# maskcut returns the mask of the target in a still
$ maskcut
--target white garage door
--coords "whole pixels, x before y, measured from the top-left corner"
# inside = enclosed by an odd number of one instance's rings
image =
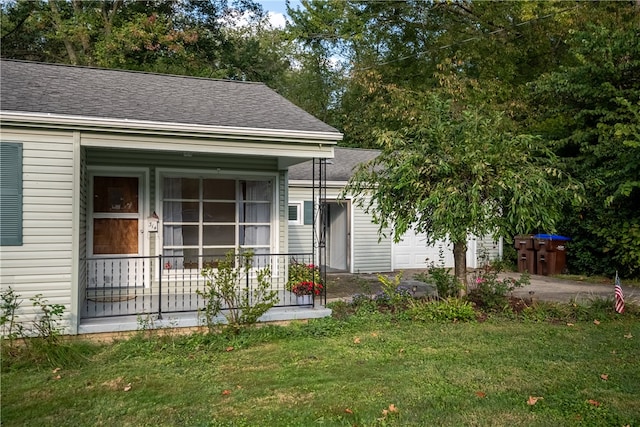
[[[393,248],[393,266],[394,270],[414,269],[427,268],[432,262],[437,266],[441,266],[440,253],[441,249],[445,267],[453,267],[454,263],[452,245],[445,243],[447,242],[440,241],[434,245],[430,246],[426,246],[426,238],[424,233],[416,233],[411,229],[399,243],[394,243]]]

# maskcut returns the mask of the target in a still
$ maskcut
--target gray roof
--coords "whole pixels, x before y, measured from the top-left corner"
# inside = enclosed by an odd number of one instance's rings
[[[1,60],[0,65],[0,109],[4,111],[53,114],[98,118],[121,119],[200,125],[338,133],[338,131],[293,104],[262,83],[254,83],[159,74],[10,60]]]
[[[348,181],[357,167],[363,163],[372,160],[380,154],[379,150],[362,149],[354,148],[334,147],[334,159],[327,159],[326,174],[327,181]],[[306,162],[289,167],[289,180],[312,180],[312,174],[311,161]]]

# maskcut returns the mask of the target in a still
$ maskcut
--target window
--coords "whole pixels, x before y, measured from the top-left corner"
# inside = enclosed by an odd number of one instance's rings
[[[215,265],[217,260],[223,259],[226,253],[237,248],[250,249],[257,254],[268,254],[271,249],[271,230],[273,187],[271,180],[245,180],[178,177],[164,177],[162,198],[163,208],[163,255],[175,257],[171,268],[200,268],[204,265],[210,264]]]
[[[291,225],[302,225],[302,202],[290,202],[288,208],[288,223]]]
[[[0,246],[21,246],[23,243],[23,229],[22,225],[23,215],[22,196],[23,198],[22,165],[23,161],[22,144],[18,143],[3,143],[0,143]]]

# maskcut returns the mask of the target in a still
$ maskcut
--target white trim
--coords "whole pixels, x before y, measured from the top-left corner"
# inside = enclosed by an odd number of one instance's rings
[[[233,127],[148,121],[124,119],[98,118],[93,117],[40,113],[30,113],[3,111],[0,115],[0,120],[6,125],[9,121],[17,124],[24,123],[30,125],[57,125],[65,127],[79,127],[87,129],[99,128],[104,129],[115,129],[128,133],[151,133],[155,134],[164,133],[175,134],[214,135],[224,138],[247,138],[262,139],[270,137],[280,139],[298,139],[322,141],[327,144],[335,144],[343,138],[343,134],[336,132],[328,132],[270,129],[243,127]]]
[[[147,232],[144,219],[151,215],[150,209],[149,180],[149,169],[141,167],[122,167],[100,166],[87,166],[88,189],[87,214],[87,252],[86,256],[91,257],[96,256],[91,253],[93,245],[93,229],[92,225],[93,205],[93,194],[92,177],[102,173],[106,176],[120,177],[135,176],[140,178],[139,191],[143,194],[139,195],[139,230],[142,229],[142,243],[140,247],[140,256],[145,256],[149,255],[149,239],[146,238]]]
[[[270,225],[270,244],[269,253],[278,253],[280,245],[279,242],[280,219],[279,206],[279,173],[268,171],[253,171],[223,170],[219,168],[212,170],[198,170],[174,168],[156,168],[155,202],[157,206],[155,210],[160,219],[157,236],[156,255],[162,254],[163,250],[164,234],[163,189],[163,178],[167,176],[174,176],[182,178],[200,178],[213,179],[217,178],[238,180],[255,179],[272,179],[272,185],[271,214]],[[236,207],[238,202],[237,197],[235,201]],[[237,224],[237,218],[234,224]]]
[[[77,334],[81,316],[81,306],[79,288],[80,256],[84,258],[86,254],[80,254],[80,219],[81,211],[80,207],[81,181],[81,139],[80,132],[73,132],[73,158],[72,211],[72,244],[71,251],[72,255],[71,276],[70,314],[69,333],[73,335]]]
[[[302,201],[289,201],[287,205],[287,221],[288,225],[295,225],[293,226],[303,225],[304,214],[303,209],[304,202]],[[293,205],[297,206],[296,207],[296,211],[297,213],[296,220],[290,220],[289,217],[289,207]]]

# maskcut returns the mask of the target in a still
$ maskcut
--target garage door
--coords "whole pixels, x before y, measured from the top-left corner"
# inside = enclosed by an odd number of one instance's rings
[[[416,233],[410,229],[399,243],[394,243],[393,250],[393,270],[416,269],[426,268],[432,263],[438,266],[442,264],[440,258],[440,252],[441,250],[445,267],[453,267],[454,263],[453,257],[452,246],[442,241],[437,242],[435,245],[427,246],[425,233]]]

